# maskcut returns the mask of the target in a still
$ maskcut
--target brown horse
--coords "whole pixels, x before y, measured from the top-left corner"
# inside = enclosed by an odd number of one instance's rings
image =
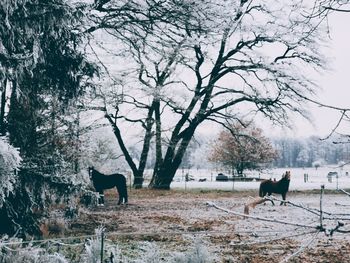
[[[281,194],[282,196],[283,202],[282,200],[281,205],[284,204],[285,206],[286,195],[289,189],[290,179],[291,176],[290,171],[286,171],[286,172],[279,181],[275,182],[271,180],[265,180],[261,182],[259,190],[259,196],[262,197],[271,195],[273,193]],[[274,203],[271,199],[271,201],[274,206]]]

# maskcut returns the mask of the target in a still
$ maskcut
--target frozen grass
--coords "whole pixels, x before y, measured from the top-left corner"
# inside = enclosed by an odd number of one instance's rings
[[[102,233],[103,229],[99,227],[96,231],[96,237],[87,240],[82,251],[75,250],[75,254],[81,254],[79,260],[75,255],[75,260],[71,261],[67,259],[63,252],[59,253],[57,252],[51,253],[46,249],[37,245],[30,244],[24,247],[23,247],[19,239],[0,240],[0,262],[23,263],[44,263],[48,262],[53,263],[67,263],[71,262],[88,263],[101,263]],[[128,256],[129,252],[124,255],[117,244],[104,240],[103,245],[103,262],[116,263],[159,263],[163,262],[176,263],[206,263],[213,262],[214,256],[212,256],[204,245],[201,240],[197,240],[194,242],[194,246],[184,253],[171,253],[160,249],[156,243],[146,242],[139,242],[133,245],[133,250],[137,249],[138,252],[133,254],[133,256]]]

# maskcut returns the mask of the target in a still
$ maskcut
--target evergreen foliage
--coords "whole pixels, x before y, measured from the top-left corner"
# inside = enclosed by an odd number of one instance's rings
[[[82,24],[83,14],[80,9],[70,5],[68,1],[62,0],[4,0],[0,5],[0,26],[0,79],[2,94],[9,94],[10,99],[4,103],[6,109],[5,114],[1,114],[1,131],[8,134],[9,140],[14,147],[18,148],[23,160],[22,168],[19,172],[16,187],[8,197],[6,204],[0,211],[0,221],[11,222],[1,228],[1,232],[12,234],[20,230],[22,234],[39,234],[38,221],[43,214],[48,203],[66,198],[77,190],[75,178],[70,175],[78,170],[79,142],[79,116],[76,105],[76,100],[90,84],[89,80],[93,77],[96,72],[95,66],[87,61],[85,55],[79,48],[82,35],[79,28]]]

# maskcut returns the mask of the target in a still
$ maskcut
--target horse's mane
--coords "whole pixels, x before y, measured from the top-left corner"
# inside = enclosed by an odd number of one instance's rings
[[[271,184],[278,188],[282,190],[287,191],[289,190],[290,178],[290,171],[286,171],[286,172],[282,177],[281,179],[276,182],[271,182]]]

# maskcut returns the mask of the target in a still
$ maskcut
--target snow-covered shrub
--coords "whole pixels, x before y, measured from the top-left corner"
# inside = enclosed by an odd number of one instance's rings
[[[49,254],[46,249],[39,247],[35,247],[30,244],[26,247],[22,247],[19,239],[11,238],[5,242],[0,239],[0,262],[22,263],[24,262],[29,263],[33,262],[34,263],[48,263],[46,262],[55,263],[68,263],[69,261],[62,255],[58,253]],[[11,245],[10,243],[15,243],[15,245]],[[10,245],[7,245],[8,242]]]
[[[161,257],[159,249],[157,245],[153,243],[148,242],[144,242],[146,243],[141,244],[140,248],[142,252],[142,257],[136,260],[135,259],[135,263],[156,263],[165,262],[160,259],[163,257]]]
[[[99,227],[99,228],[95,230],[96,237],[89,239],[85,245],[85,251],[82,256],[81,258],[81,262],[84,263],[97,263],[101,262],[102,233],[105,229],[103,227]],[[130,262],[130,261],[123,257],[122,253],[118,246],[119,245],[111,244],[107,243],[109,242],[104,241],[103,250],[103,258],[109,262],[113,262],[124,263]]]
[[[176,253],[170,261],[172,263],[209,263],[214,262],[214,257],[208,250],[201,240],[197,239],[199,240],[195,240],[194,245],[194,247],[186,253]]]
[[[6,197],[12,192],[13,192],[16,181],[16,174],[15,172],[19,167],[21,160],[22,160],[17,149],[10,145],[5,137],[0,137],[0,183],[1,181],[0,190],[0,207],[2,207]]]
[[[326,162],[324,160],[320,159],[315,161],[312,163],[313,168],[314,166],[316,170],[320,167],[324,165],[323,164]]]
[[[101,250],[102,244],[101,246],[102,239],[101,241],[102,236],[102,232],[105,230],[101,227],[95,230],[96,237],[94,238],[89,239],[85,245],[85,252],[82,256],[82,262],[87,263],[96,263],[100,262],[101,254]]]

